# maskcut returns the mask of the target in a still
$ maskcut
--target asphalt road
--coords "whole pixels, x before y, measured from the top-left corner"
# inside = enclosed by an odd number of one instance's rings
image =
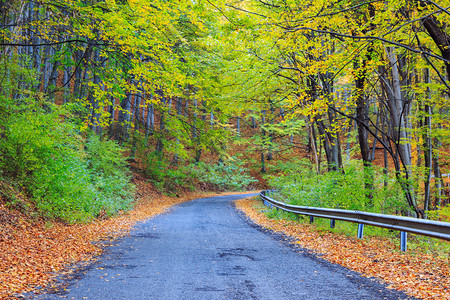
[[[373,280],[362,277],[356,273],[339,266],[333,265],[301,249],[291,245],[281,236],[264,230],[253,224],[234,209],[232,201],[244,197],[244,195],[233,195],[199,199],[176,206],[170,212],[156,217],[139,225],[128,237],[116,241],[116,245],[107,248],[106,253],[88,267],[78,270],[72,278],[62,280],[61,289],[55,292],[29,297],[37,299],[229,299],[407,299],[404,294],[390,290]]]

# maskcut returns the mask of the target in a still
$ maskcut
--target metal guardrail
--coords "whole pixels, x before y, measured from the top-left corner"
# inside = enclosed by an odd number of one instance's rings
[[[407,242],[407,232],[450,241],[450,223],[399,216],[348,210],[323,208],[290,205],[273,199],[268,196],[271,191],[262,191],[260,197],[267,206],[272,206],[288,212],[310,216],[310,222],[313,222],[313,217],[326,218],[331,220],[330,224],[333,229],[336,220],[358,223],[358,238],[362,238],[364,225],[376,226],[401,231],[401,250],[406,252]]]

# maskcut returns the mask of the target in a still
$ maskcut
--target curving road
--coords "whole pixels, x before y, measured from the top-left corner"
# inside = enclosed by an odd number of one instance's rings
[[[70,279],[65,279],[65,289],[41,295],[31,295],[26,297],[37,299],[228,299],[406,299],[405,294],[387,289],[373,280],[361,277],[356,273],[329,263],[289,244],[283,237],[266,231],[253,224],[234,209],[232,201],[249,195],[233,195],[199,199],[176,206],[169,213],[158,216],[141,224],[127,237],[116,241],[116,245],[109,247],[104,255],[87,268],[81,269]]]

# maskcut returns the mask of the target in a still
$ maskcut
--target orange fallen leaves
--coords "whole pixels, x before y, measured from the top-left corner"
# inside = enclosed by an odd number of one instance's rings
[[[257,200],[243,199],[236,201],[236,207],[242,211],[256,223],[275,232],[280,232],[295,238],[295,243],[320,255],[324,259],[361,273],[364,277],[375,277],[387,283],[388,287],[403,291],[412,296],[424,299],[450,299],[450,270],[448,258],[436,257],[429,254],[415,255],[395,251],[398,246],[383,238],[357,239],[334,233],[312,231],[311,226],[290,221],[269,219],[255,207],[261,203]]]
[[[39,287],[48,286],[61,270],[72,264],[83,261],[89,261],[102,252],[102,246],[99,241],[112,239],[125,235],[138,222],[149,218],[163,212],[173,205],[200,197],[209,195],[204,193],[189,193],[181,197],[168,197],[155,192],[152,186],[137,176],[134,181],[137,186],[137,196],[140,200],[132,211],[106,220],[97,220],[88,224],[69,225],[57,222],[46,222],[42,220],[31,221],[24,215],[17,212],[10,212],[5,206],[0,203],[0,216],[7,216],[1,220],[0,233],[0,299],[11,298],[15,295],[33,290]]]

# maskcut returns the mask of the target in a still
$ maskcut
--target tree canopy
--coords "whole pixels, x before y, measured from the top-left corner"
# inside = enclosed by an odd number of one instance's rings
[[[14,0],[0,2],[2,25],[0,30],[1,106],[2,157],[17,157],[12,142],[23,148],[44,124],[51,124],[49,137],[56,137],[59,129],[83,140],[92,133],[114,141],[130,150],[131,157],[153,168],[165,157],[174,166],[190,161],[199,162],[207,151],[217,156],[219,161],[233,157],[231,148],[243,145],[259,162],[248,162],[267,174],[267,164],[284,153],[295,153],[309,158],[315,173],[333,172],[345,174],[347,162],[353,159],[360,161],[363,172],[365,209],[375,207],[377,183],[374,176],[374,165],[393,175],[404,195],[403,214],[427,217],[427,212],[446,205],[443,174],[448,170],[450,70],[450,33],[448,28],[450,1],[409,0],[367,1],[245,0],[240,1],[220,0],[175,1],[171,0],[50,0],[36,1]],[[23,154],[22,175],[35,171],[36,161],[46,159]],[[16,176],[21,169],[3,160],[2,171]],[[30,127],[30,119],[36,127],[29,137],[18,137],[16,133]],[[82,145],[70,141],[73,150]],[[89,154],[78,152],[81,157]]]

